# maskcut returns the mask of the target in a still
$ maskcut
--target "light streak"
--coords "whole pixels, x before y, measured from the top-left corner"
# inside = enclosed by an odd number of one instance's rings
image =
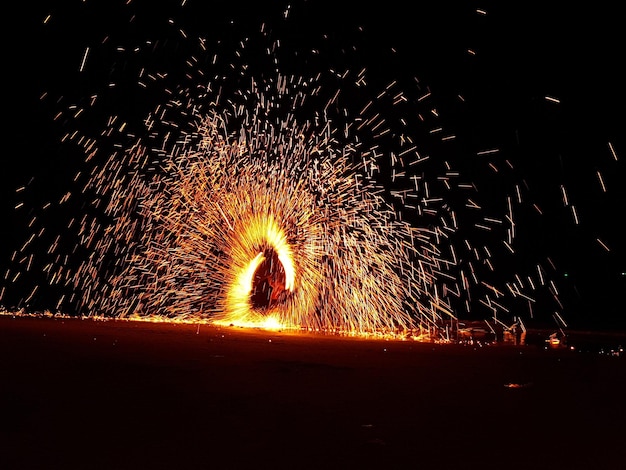
[[[87,58],[89,53],[89,47],[87,47],[84,52],[79,69],[80,73],[84,71],[84,67],[86,63]]]
[[[602,189],[602,192],[606,193],[606,187],[601,173],[598,169],[597,171],[597,176]]]
[[[607,244],[600,239],[598,238],[596,238],[597,242],[602,246],[602,248],[608,252],[610,252],[611,251]]]
[[[578,225],[580,223],[577,211],[575,206],[573,205],[572,204],[571,209],[572,215],[574,219],[575,224]]]
[[[618,159],[617,153],[616,152],[614,148],[612,143],[610,142],[608,142],[608,144],[611,154],[616,162]]]

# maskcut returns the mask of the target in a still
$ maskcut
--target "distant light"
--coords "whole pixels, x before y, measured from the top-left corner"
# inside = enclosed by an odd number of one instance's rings
[[[564,274],[564,277],[569,277],[569,275],[566,271]],[[624,274],[623,272],[622,274]]]

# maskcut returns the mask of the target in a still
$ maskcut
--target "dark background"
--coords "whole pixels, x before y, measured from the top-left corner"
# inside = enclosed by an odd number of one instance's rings
[[[623,15],[609,2],[590,5],[555,2],[431,2],[413,5],[395,0],[378,3],[356,2],[190,2],[121,2],[99,1],[17,2],[6,11],[4,34],[3,78],[5,94],[0,195],[3,231],[0,261],[3,276],[17,267],[10,257],[29,235],[30,206],[39,207],[45,200],[58,201],[75,175],[77,157],[60,144],[68,119],[53,120],[59,109],[86,100],[94,90],[107,97],[107,84],[114,80],[119,86],[103,106],[123,113],[127,119],[141,119],[154,105],[154,96],[136,87],[137,64],[150,64],[151,53],[128,51],[120,57],[107,56],[113,48],[98,46],[107,35],[111,44],[141,44],[147,37],[160,43],[160,60],[180,60],[179,27],[190,37],[203,36],[221,52],[233,50],[240,39],[267,22],[286,51],[282,66],[288,72],[305,74],[321,67],[368,67],[370,79],[385,84],[393,77],[418,77],[432,93],[445,128],[457,136],[454,150],[468,156],[467,171],[472,175],[486,204],[507,180],[493,177],[472,163],[478,151],[499,147],[501,156],[513,162],[533,203],[541,207],[542,217],[531,211],[518,213],[518,264],[548,257],[554,262],[564,316],[574,328],[626,329],[622,299],[626,281],[626,235],[623,222],[625,196],[624,71]],[[27,278],[15,284],[5,279],[4,303],[11,309],[19,297],[28,295]],[[569,207],[564,207],[559,188],[564,185],[581,221],[575,225]],[[80,127],[96,131],[104,127],[95,115],[83,119]],[[52,216],[45,224],[51,234],[62,228],[62,220]],[[85,72],[78,71],[86,47],[91,48]],[[294,56],[292,51],[309,51],[314,47],[320,54]],[[608,191],[602,192],[596,172],[602,173]],[[610,141],[619,159],[615,161],[608,146]],[[608,253],[597,241],[598,237],[610,247]],[[26,192],[15,190],[28,184]],[[13,209],[24,201],[22,210]],[[556,104],[545,97],[558,98]],[[288,20],[281,19],[288,9]]]

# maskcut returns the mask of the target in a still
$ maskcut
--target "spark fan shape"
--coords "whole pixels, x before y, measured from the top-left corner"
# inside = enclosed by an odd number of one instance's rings
[[[204,321],[246,326],[274,327],[357,334],[431,335],[457,316],[453,301],[469,303],[471,289],[487,289],[481,302],[490,309],[506,311],[502,298],[507,290],[513,298],[529,299],[520,280],[499,288],[478,279],[473,263],[492,266],[466,238],[467,257],[458,256],[455,239],[460,223],[453,206],[480,209],[464,192],[474,185],[460,182],[458,174],[447,161],[432,162],[418,151],[409,117],[430,93],[422,90],[419,99],[410,98],[393,82],[356,107],[350,97],[348,82],[356,88],[358,96],[367,95],[365,69],[357,74],[331,72],[332,80],[281,74],[279,67],[259,80],[243,64],[238,72],[231,66],[232,81],[207,82],[196,58],[187,61],[191,86],[180,85],[143,120],[143,128],[134,134],[114,117],[96,140],[71,131],[64,140],[78,144],[90,166],[80,196],[89,206],[78,223],[71,219],[78,235],[70,256],[81,258],[75,266],[66,262],[68,256],[59,255],[43,269],[50,285],[63,288],[56,307],[89,316]],[[511,227],[492,217],[473,216],[493,235],[500,229],[512,238],[513,210],[506,215]],[[102,141],[113,149],[99,162]],[[59,248],[56,240],[47,252],[52,256]],[[268,55],[273,66],[277,65],[272,47]],[[340,83],[327,94],[326,83]],[[409,106],[408,115],[399,107]]]
[[[115,275],[107,278],[107,288],[96,290],[101,297],[90,301],[104,313],[125,316],[149,316],[157,313],[172,319],[203,318],[240,325],[279,325],[285,328],[358,333],[404,331],[426,327],[434,321],[430,304],[441,303],[432,293],[433,263],[414,263],[420,257],[414,245],[419,230],[400,220],[381,195],[374,180],[368,178],[357,146],[338,146],[329,120],[299,124],[290,111],[307,97],[301,92],[291,92],[285,87],[296,78],[275,80],[267,83],[262,91],[256,82],[246,95],[247,106],[237,106],[234,112],[195,112],[192,132],[182,133],[162,159],[160,171],[146,175],[149,149],[138,145],[126,154],[125,166],[129,180],[93,181],[94,187],[116,188],[106,212],[116,221],[108,230],[109,236],[98,240],[96,262],[84,265],[78,278],[87,280],[82,290],[92,289],[107,255],[122,245],[125,253],[114,256],[129,262],[115,269]],[[265,257],[271,257],[275,254],[269,274],[279,286],[265,293],[276,300],[253,302],[254,277]],[[119,175],[119,159],[111,159],[101,175]],[[267,115],[281,114],[287,118],[272,122]]]

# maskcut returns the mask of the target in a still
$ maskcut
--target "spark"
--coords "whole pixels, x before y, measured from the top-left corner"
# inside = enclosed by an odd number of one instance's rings
[[[617,154],[611,142],[608,142],[608,144],[611,154],[616,162],[618,159]]]
[[[577,211],[575,206],[573,204],[571,207],[570,205],[573,218],[576,225],[579,225],[579,219]]]
[[[330,67],[327,75],[298,76],[284,73],[277,57],[281,41],[275,40],[264,49],[274,72],[255,74],[245,62],[249,40],[239,42],[232,61],[223,60],[205,39],[194,40],[183,28],[176,27],[176,40],[195,43],[205,61],[193,55],[184,62],[185,78],[172,88],[167,72],[153,72],[141,64],[134,81],[111,74],[106,93],[115,94],[116,84],[133,83],[141,92],[162,85],[164,98],[137,124],[114,112],[94,138],[74,128],[60,140],[83,151],[85,167],[74,173],[75,191],[66,191],[43,209],[82,203],[82,213],[70,218],[63,227],[75,237],[51,237],[41,253],[47,255],[42,268],[49,286],[61,291],[55,306],[91,316],[206,321],[237,325],[361,334],[401,332],[417,338],[457,315],[458,305],[483,304],[491,314],[510,314],[506,293],[532,301],[521,283],[503,282],[504,288],[481,279],[481,271],[498,272],[498,256],[516,255],[512,197],[507,196],[504,216],[486,211],[473,183],[460,181],[462,174],[448,161],[421,151],[419,137],[411,132],[423,125],[444,146],[457,139],[442,123],[430,91],[401,90],[400,80],[393,79],[381,90],[371,90],[365,67],[355,76],[347,69]],[[53,120],[80,122],[105,101],[92,92],[85,101],[59,110]],[[16,255],[31,270],[36,271],[37,258],[28,252],[41,236],[32,217],[33,232]],[[119,56],[142,52],[137,45],[111,45]],[[44,288],[36,285],[22,303],[33,302]],[[496,147],[474,153],[478,157],[505,153]],[[79,70],[83,73],[88,56],[99,57],[85,47]],[[502,173],[494,162],[482,162],[495,175]],[[497,238],[491,247],[473,239]],[[267,41],[271,29],[262,24],[261,35]],[[522,204],[520,189],[515,184],[516,202]],[[351,82],[361,101],[353,100]],[[545,273],[537,268],[543,286]]]
[[[499,152],[499,149],[495,148],[493,149],[488,149],[477,152],[477,155],[481,156],[484,155],[494,154]]]
[[[560,189],[561,189],[563,204],[565,207],[569,206],[569,203],[565,186],[561,185]]]
[[[83,55],[79,69],[80,73],[84,71],[84,67],[89,53],[89,47],[87,47],[84,52]]]
[[[606,193],[606,187],[601,173],[599,170],[595,173],[597,173],[597,176],[602,189],[602,192]]]

